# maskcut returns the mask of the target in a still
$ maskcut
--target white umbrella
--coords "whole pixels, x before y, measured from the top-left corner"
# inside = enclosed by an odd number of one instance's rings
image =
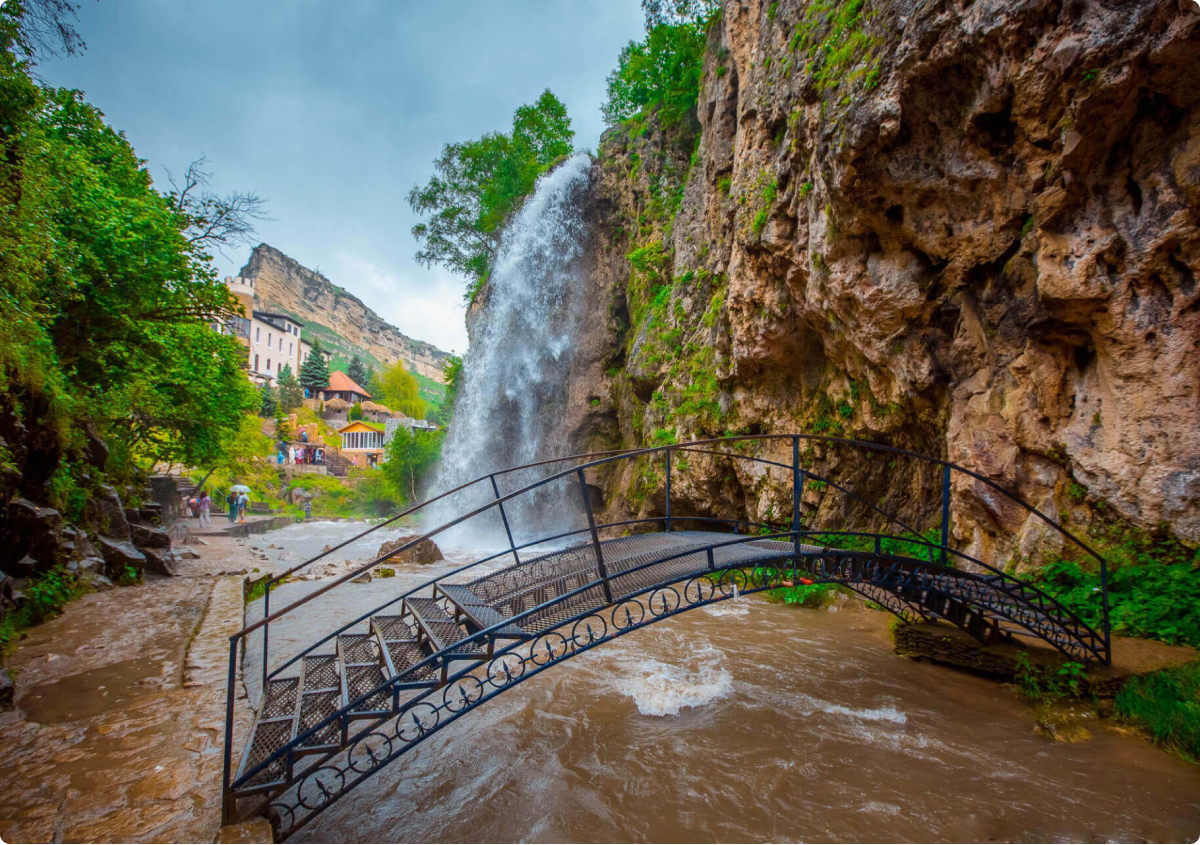
[[[240,493],[247,493],[251,492],[250,488],[243,484],[235,484],[230,487],[231,492]]]

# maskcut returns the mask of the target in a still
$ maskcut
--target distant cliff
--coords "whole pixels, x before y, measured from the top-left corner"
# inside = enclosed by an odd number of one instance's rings
[[[266,243],[254,247],[248,262],[240,271],[241,276],[254,279],[259,309],[278,310],[294,316],[306,323],[306,340],[311,333],[343,356],[364,353],[383,365],[402,359],[412,371],[443,383],[443,370],[448,354],[427,342],[410,338],[388,323],[360,300],[319,273],[308,268]]]

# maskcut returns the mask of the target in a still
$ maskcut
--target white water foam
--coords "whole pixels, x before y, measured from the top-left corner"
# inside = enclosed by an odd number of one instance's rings
[[[729,694],[733,687],[731,675],[722,665],[726,655],[710,646],[695,651],[685,659],[681,665],[672,665],[653,659],[640,659],[621,666],[622,672],[616,683],[618,691],[633,701],[642,715],[657,716],[677,716],[684,708],[699,708]]]
[[[879,708],[865,708],[861,709],[849,708],[841,705],[827,704],[819,708],[825,712],[836,715],[842,715],[861,720],[876,721],[884,721],[899,724],[904,724],[908,721],[906,714],[890,706]]]

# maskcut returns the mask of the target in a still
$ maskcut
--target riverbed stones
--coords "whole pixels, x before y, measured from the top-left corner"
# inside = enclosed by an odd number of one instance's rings
[[[390,559],[393,563],[404,563],[425,565],[435,563],[444,559],[440,549],[433,540],[427,538]],[[381,557],[390,553],[412,541],[414,536],[407,536],[386,542],[380,547],[377,557]]]

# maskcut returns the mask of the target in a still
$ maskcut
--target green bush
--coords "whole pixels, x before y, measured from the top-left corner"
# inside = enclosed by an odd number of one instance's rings
[[[1200,571],[1191,563],[1146,561],[1119,565],[1109,569],[1110,624],[1115,633],[1155,639],[1172,644],[1200,645]],[[1087,571],[1073,561],[1059,560],[1043,569],[1034,579],[1035,583],[1090,625],[1097,627],[1102,624],[1102,602],[1101,581],[1099,571]]]
[[[1191,761],[1200,761],[1200,660],[1182,666],[1172,667],[1132,679],[1118,693],[1115,704],[1117,717],[1146,731],[1156,742],[1174,750]]]

